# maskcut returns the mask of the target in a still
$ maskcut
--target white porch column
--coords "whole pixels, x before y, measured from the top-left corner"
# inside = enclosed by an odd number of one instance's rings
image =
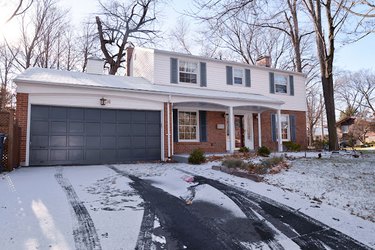
[[[277,122],[278,126],[277,126],[278,142],[278,151],[281,152],[283,151],[282,138],[281,120],[281,111],[279,108],[277,111]]]
[[[261,136],[262,138],[261,123],[261,113],[258,113],[257,117],[258,115],[258,144],[260,148],[262,145],[262,140]]]
[[[229,119],[229,142],[230,148],[229,146],[230,152],[230,153],[234,153],[235,145],[235,132],[234,115],[233,108],[231,105],[229,108],[229,115],[228,113]]]

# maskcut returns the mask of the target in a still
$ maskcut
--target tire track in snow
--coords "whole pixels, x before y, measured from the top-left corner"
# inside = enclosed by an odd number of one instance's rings
[[[230,186],[213,179],[208,179],[202,176],[194,176],[194,181],[195,181],[201,184],[207,184],[217,189],[227,195],[227,197],[231,199],[241,208],[243,212],[253,218],[253,215],[249,214],[249,209],[252,209],[259,214],[297,244],[302,249],[326,249],[325,245],[334,250],[353,250],[351,249],[361,250],[371,249],[371,248],[334,229],[327,226],[322,223],[288,207],[249,191],[242,190],[236,187]],[[298,233],[291,237],[293,233],[291,229]],[[179,170],[185,173],[193,174],[183,170]],[[290,228],[285,227],[286,223]]]
[[[74,227],[73,225],[73,233],[75,244],[76,250],[102,250],[101,246],[100,241],[98,236],[92,219],[88,211],[82,202],[79,198],[69,180],[63,177],[62,168],[58,168],[55,177],[57,181],[62,188],[65,193],[72,210]]]
[[[145,202],[149,202],[151,206],[155,209],[155,214],[159,219],[165,233],[164,236],[166,239],[166,249],[218,249],[223,250],[248,249],[242,246],[231,236],[217,230],[218,228],[209,223],[201,220],[202,218],[197,217],[190,207],[185,204],[182,200],[170,194],[159,188],[153,186],[147,182],[135,176],[127,174],[127,173],[113,166],[107,166],[117,173],[130,179],[134,182],[129,184],[135,189]]]
[[[137,250],[150,250],[152,245],[152,236],[154,225],[155,216],[155,212],[151,205],[147,202],[145,202],[144,205],[144,212],[141,224],[140,231],[138,237],[137,244],[135,248]]]

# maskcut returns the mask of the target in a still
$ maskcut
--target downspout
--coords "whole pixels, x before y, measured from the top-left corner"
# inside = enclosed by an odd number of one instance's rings
[[[171,120],[170,113],[171,99],[171,95],[168,96],[167,111],[167,136],[168,152],[168,160],[171,160],[171,128],[170,124]]]

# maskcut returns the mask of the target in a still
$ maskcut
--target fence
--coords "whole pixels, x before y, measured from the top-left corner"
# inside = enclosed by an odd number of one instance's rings
[[[7,137],[5,142],[3,154],[2,158],[3,170],[8,171],[12,170],[20,165],[20,145],[21,129],[18,125],[14,115],[14,111],[0,111],[0,133],[5,133]]]

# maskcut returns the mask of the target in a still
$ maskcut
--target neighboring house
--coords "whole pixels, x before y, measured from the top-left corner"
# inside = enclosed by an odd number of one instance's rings
[[[370,128],[375,128],[375,119],[370,119],[368,118],[364,120],[369,123],[366,126],[362,128],[361,129],[361,125],[357,125],[358,126],[355,132],[352,127],[355,126],[355,124],[357,117],[353,116],[348,116],[350,117],[345,117],[337,122],[336,121],[336,125],[339,141],[340,142],[346,142],[350,143],[352,139],[353,133],[358,135],[358,134],[362,135],[363,133],[364,132],[360,130],[367,130]],[[369,130],[371,131],[366,132],[364,140],[366,142],[374,142],[375,140],[375,131]],[[361,144],[361,142],[359,141],[355,141],[354,144]]]
[[[26,165],[89,164],[121,163],[125,162],[151,160],[168,160],[176,154],[188,154],[195,148],[201,148],[206,152],[218,153],[231,152],[244,146],[254,150],[263,144],[273,150],[282,151],[282,141],[294,141],[305,147],[306,141],[306,130],[305,75],[298,73],[274,69],[266,66],[257,66],[153,49],[135,48],[127,51],[127,76],[103,75],[103,62],[94,59],[89,62],[87,73],[35,68],[31,68],[16,77],[17,91],[17,115],[22,131],[21,161]],[[259,63],[269,64],[269,58],[265,57]]]

